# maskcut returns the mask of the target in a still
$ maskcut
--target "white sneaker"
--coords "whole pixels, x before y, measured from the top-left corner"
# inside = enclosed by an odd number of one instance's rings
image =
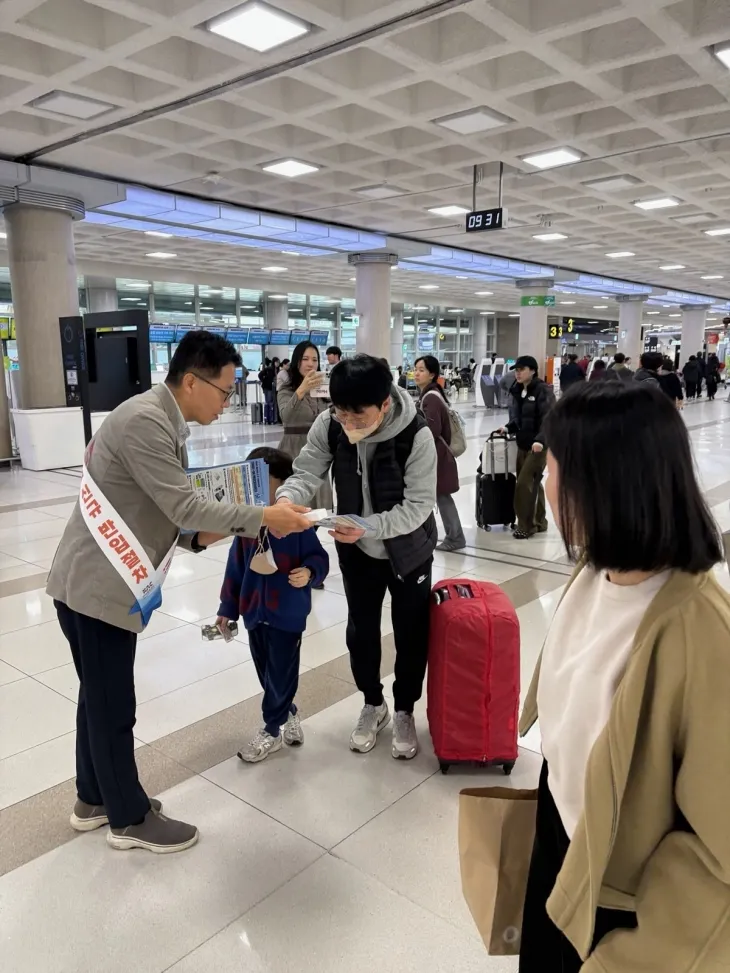
[[[418,752],[419,746],[415,725],[414,715],[401,711],[395,713],[393,728],[392,755],[396,759],[404,759],[408,760],[414,758]]]
[[[377,734],[390,722],[390,715],[387,705],[384,701],[379,707],[367,704],[363,707],[357,724],[350,737],[350,749],[357,752],[366,753],[373,749],[377,740]]]
[[[290,714],[286,723],[282,729],[284,743],[289,746],[301,746],[304,742],[304,736],[303,731],[298,713]]]
[[[260,729],[253,739],[243,747],[238,753],[238,757],[245,762],[254,763],[263,761],[271,754],[282,748],[282,735],[275,737],[268,733],[265,729]]]

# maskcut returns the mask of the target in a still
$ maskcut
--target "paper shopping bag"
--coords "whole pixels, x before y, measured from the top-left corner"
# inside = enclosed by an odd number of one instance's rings
[[[522,919],[527,881],[535,833],[537,790],[521,790],[502,787],[461,790],[459,802],[459,850],[463,895],[490,955],[519,955]]]

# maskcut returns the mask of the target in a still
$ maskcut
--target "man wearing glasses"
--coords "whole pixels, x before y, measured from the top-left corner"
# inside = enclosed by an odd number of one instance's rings
[[[263,524],[281,535],[310,529],[302,507],[255,507],[199,500],[186,476],[188,423],[194,421],[205,427],[220,417],[235,390],[235,371],[242,361],[232,344],[205,331],[192,331],[183,338],[174,354],[165,383],[126,401],[109,415],[87,448],[79,499],[63,535],[49,576],[47,592],[55,600],[60,626],[69,643],[79,680],[76,756],[78,798],[70,821],[75,830],[90,831],[109,823],[108,843],[116,849],[143,848],[160,854],[183,850],[198,841],[197,827],[163,816],[159,800],[149,799],[139,781],[134,754],[135,695],[134,664],[137,637],[160,602],[159,585],[176,545],[196,553],[218,540],[238,534],[255,538]]]
[[[294,463],[294,473],[277,492],[277,504],[308,503],[332,470],[340,515],[360,515],[368,525],[362,529],[339,525],[331,534],[335,539],[348,606],[347,642],[354,679],[364,698],[364,707],[350,738],[350,749],[364,754],[374,748],[378,733],[391,721],[381,682],[381,616],[386,590],[392,594],[391,612],[396,647],[392,755],[397,759],[412,759],[419,749],[413,710],[421,695],[428,654],[429,608],[433,554],[438,537],[433,511],[436,504],[436,450],[429,427],[406,391],[394,386],[390,368],[385,360],[362,354],[336,364],[330,375],[331,412],[321,413],[310,429],[306,444]]]

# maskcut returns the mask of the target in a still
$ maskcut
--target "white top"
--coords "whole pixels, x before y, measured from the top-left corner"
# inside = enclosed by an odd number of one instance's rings
[[[549,786],[567,835],[571,838],[583,811],[586,767],[593,745],[607,724],[615,692],[623,676],[633,645],[636,631],[651,601],[669,577],[670,571],[662,572],[637,585],[622,586],[611,583],[605,573],[587,567],[582,570],[565,595],[555,615],[545,643],[538,689],[538,705],[543,754],[549,766]]]

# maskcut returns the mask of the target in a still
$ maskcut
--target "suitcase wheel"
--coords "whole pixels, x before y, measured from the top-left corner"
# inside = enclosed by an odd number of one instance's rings
[[[484,528],[485,531],[491,531],[491,525],[485,525]]]
[[[449,770],[450,770],[451,764],[440,760],[439,764],[441,772],[444,775],[448,774]]]
[[[515,761],[509,762],[503,764],[503,773],[508,776],[511,775],[513,769],[515,765]]]

